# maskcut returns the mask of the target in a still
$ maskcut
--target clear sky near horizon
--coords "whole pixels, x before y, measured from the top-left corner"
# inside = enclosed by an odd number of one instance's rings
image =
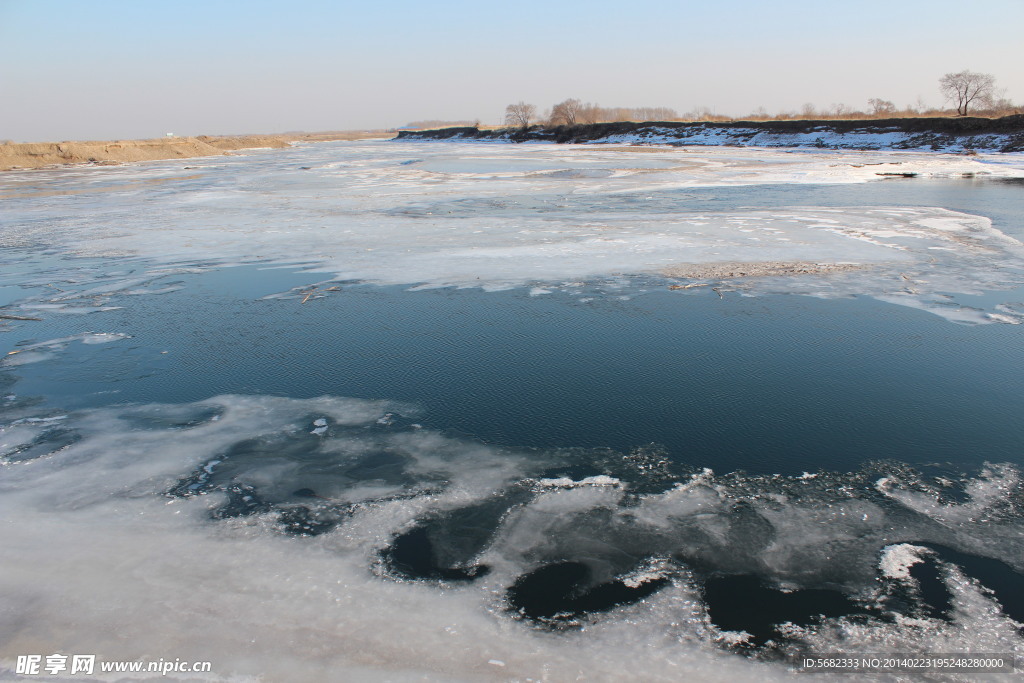
[[[684,112],[702,107],[740,117],[762,106],[768,111],[798,110],[807,102],[823,109],[839,103],[863,110],[872,96],[894,101],[897,106],[944,104],[936,83],[942,74],[967,69],[993,74],[1009,100],[1024,101],[1024,0],[864,0],[848,4],[815,0],[733,0],[729,3],[685,0],[524,0],[501,3],[393,0],[389,2],[224,0],[0,0],[0,48],[5,66],[0,72],[0,139],[31,141],[156,137],[171,131],[177,135],[287,132],[396,127],[423,119],[500,121],[507,104],[523,100],[544,109],[571,96],[605,106],[666,106]]]

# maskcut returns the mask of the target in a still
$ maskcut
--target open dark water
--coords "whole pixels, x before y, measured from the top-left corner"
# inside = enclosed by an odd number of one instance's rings
[[[626,301],[595,299],[586,303],[561,293],[531,297],[525,291],[431,290],[410,293],[399,287],[349,286],[307,303],[259,298],[310,281],[300,273],[243,267],[186,277],[184,289],[160,296],[134,297],[125,308],[103,314],[106,328],[131,335],[130,339],[107,345],[72,344],[58,359],[19,368],[18,394],[41,396],[62,409],[126,403],[191,402],[222,394],[264,394],[302,398],[330,395],[395,400],[419,406],[419,423],[503,446],[539,448],[606,447],[624,451],[653,442],[666,447],[675,460],[720,471],[795,474],[822,469],[845,471],[877,458],[973,467],[985,461],[1021,463],[1024,440],[1024,348],[1016,325],[955,325],[931,314],[862,298],[832,302],[793,296],[741,297],[653,290]],[[36,325],[38,340],[83,332],[80,321]]]
[[[4,488],[21,527],[35,523],[89,568],[89,548],[129,556],[140,542],[102,501],[140,501],[139,516],[176,506],[196,521],[182,530],[159,521],[148,531],[173,548],[183,533],[209,552],[209,577],[191,567],[158,572],[138,551],[133,577],[154,572],[153,588],[128,589],[125,608],[172,584],[212,582],[162,628],[135,627],[158,640],[191,624],[214,631],[198,604],[219,603],[228,626],[269,645],[281,634],[255,625],[250,606],[224,599],[234,590],[256,593],[285,630],[324,617],[304,604],[312,593],[345,605],[355,621],[321,624],[306,656],[314,673],[338,665],[330,647],[406,619],[404,603],[412,600],[407,653],[361,659],[340,644],[342,665],[416,673],[419,648],[436,651],[421,671],[439,678],[447,665],[468,679],[536,674],[539,661],[572,661],[571,652],[609,651],[620,662],[642,647],[659,648],[636,679],[671,680],[671,658],[683,657],[704,677],[781,675],[784,667],[741,668],[809,651],[1020,653],[1024,600],[1024,518],[1019,473],[1024,461],[1024,325],[960,325],[926,311],[859,296],[836,298],[667,289],[668,281],[647,275],[588,281],[577,290],[434,288],[333,281],[302,267],[202,264],[149,281],[150,294],[102,293],[92,303],[112,310],[5,323],[2,350],[46,355],[45,359],[0,367],[6,430]],[[936,206],[990,218],[1003,233],[1024,240],[1024,184],[988,179],[898,180],[867,184],[731,187],[664,191],[651,201],[702,212],[801,206]],[[153,267],[147,259],[46,256],[11,249],[0,305],[39,295],[66,262],[123,280]],[[2,588],[9,596],[27,587],[54,625],[53,648],[102,647],[56,616],[65,575],[55,569]],[[432,614],[450,614],[450,629],[480,630],[479,653],[462,642],[451,654],[434,642]],[[204,656],[201,640],[180,648],[248,671],[241,643],[216,641]],[[19,648],[38,638],[14,600],[2,620]],[[1024,289],[957,294],[959,304],[1024,302]],[[629,195],[579,199],[606,212],[631,210]],[[305,577],[305,593],[265,587],[291,569]],[[87,570],[83,583],[102,596],[119,595],[98,570]],[[50,557],[18,535],[11,544],[38,564]],[[338,589],[318,570],[325,554],[338,560]],[[603,663],[584,677],[600,680],[632,675]],[[128,335],[105,343],[82,343],[84,332]],[[249,549],[260,562],[243,561],[227,544]],[[571,196],[557,210],[573,213]]]

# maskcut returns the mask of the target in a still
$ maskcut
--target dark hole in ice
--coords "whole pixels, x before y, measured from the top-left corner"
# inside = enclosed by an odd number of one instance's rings
[[[1001,605],[1005,614],[1017,622],[1024,622],[1024,593],[1021,589],[1024,584],[1024,576],[1002,561],[960,552],[939,544],[923,543],[921,545],[934,551],[939,559],[960,567],[964,573],[976,579],[993,593],[995,598]],[[911,575],[921,581],[915,570],[922,566],[932,564],[927,561],[911,566]],[[948,612],[950,599],[946,590],[947,597],[943,611]],[[925,589],[922,582],[922,594]]]
[[[211,475],[215,466],[213,461],[209,461],[185,477],[181,479],[167,491],[167,495],[172,497],[185,498],[209,492],[218,488],[211,481]]]
[[[338,521],[334,519],[322,518],[314,511],[305,506],[296,506],[282,510],[279,516],[278,521],[286,533],[299,536],[315,536],[328,532],[337,526]]]
[[[434,548],[426,527],[420,526],[397,537],[388,549],[383,552],[385,562],[392,573],[406,578],[447,581],[472,581],[487,574],[491,569],[483,564],[466,567],[451,567],[441,566],[435,558]]]
[[[211,513],[215,519],[224,519],[262,514],[271,510],[271,505],[259,498],[254,488],[248,486],[236,484],[226,488],[225,492],[228,496],[228,502]]]
[[[923,562],[916,563],[910,567],[909,572],[912,578],[916,580],[918,586],[920,606],[924,611],[924,616],[931,618],[949,620],[952,607],[951,601],[952,597],[943,579],[940,568],[933,558],[925,558]]]
[[[468,581],[478,578],[489,572],[489,567],[476,564],[476,559],[491,543],[504,515],[512,508],[531,500],[535,494],[529,482],[519,482],[475,503],[420,520],[415,528],[397,537],[389,548],[382,552],[382,557],[391,573],[401,577],[425,580]]]
[[[710,618],[721,629],[727,631],[743,631],[752,635],[751,643],[759,646],[779,637],[778,625],[788,622],[803,626],[819,622],[823,618],[863,614],[868,611],[837,591],[826,589],[803,589],[786,592],[765,586],[759,577],[751,575],[735,575],[708,579],[704,587],[704,596]]]
[[[596,585],[592,584],[592,571],[585,563],[569,561],[544,566],[519,578],[507,592],[508,604],[512,610],[530,619],[555,627],[575,626],[579,619],[589,613],[609,611],[617,607],[635,603],[654,593],[668,584],[670,579],[663,577],[653,578],[633,586],[627,585],[623,580],[614,580]]]
[[[23,462],[53,454],[79,441],[81,437],[78,433],[70,429],[58,427],[49,429],[40,434],[29,443],[16,447],[6,454],[4,459],[10,462]]]

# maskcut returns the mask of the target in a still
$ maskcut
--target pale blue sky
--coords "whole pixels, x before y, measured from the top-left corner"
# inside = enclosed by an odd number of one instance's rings
[[[892,100],[897,104],[942,104],[936,81],[944,73],[966,69],[994,74],[1010,100],[1024,102],[1024,0],[864,0],[840,4],[818,0],[699,0],[621,0],[482,2],[334,2],[320,1],[0,0],[0,139],[27,141],[152,137],[171,132],[181,135],[395,127],[420,119],[477,119],[496,124],[508,103],[525,99],[543,109],[570,96],[608,106],[668,106],[684,112],[703,105],[725,114],[744,115],[763,105],[770,112],[841,103],[863,109],[871,96]]]

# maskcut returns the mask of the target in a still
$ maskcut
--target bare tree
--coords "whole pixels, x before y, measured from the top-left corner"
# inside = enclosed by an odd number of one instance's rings
[[[827,113],[836,118],[840,118],[849,115],[852,111],[851,107],[843,103],[833,103]]]
[[[891,101],[878,98],[869,98],[868,103],[871,108],[872,114],[876,116],[889,115],[895,111],[895,104]]]
[[[640,107],[632,109],[633,119],[637,121],[666,121],[678,118],[678,114],[674,109],[666,107]]]
[[[1005,97],[1005,90],[1001,90],[993,95],[992,100],[988,103],[988,107],[993,113],[993,115],[1003,116],[1021,113],[1021,107]]]
[[[939,79],[940,90],[948,101],[956,101],[958,115],[967,116],[969,106],[976,101],[980,106],[987,103],[993,98],[995,80],[992,75],[973,72],[965,70],[958,73],[949,73]]]
[[[572,98],[555,105],[552,109],[550,120],[552,125],[574,125],[580,121],[583,105],[580,100]]]
[[[587,103],[581,107],[578,118],[582,123],[591,124],[596,123],[602,120],[602,114],[601,107],[595,104]]]
[[[479,120],[475,121],[463,120],[420,120],[418,121],[412,121],[406,124],[405,128],[422,129],[446,128],[451,127],[479,127]]]
[[[536,117],[536,108],[534,105],[525,103],[521,101],[516,104],[511,104],[506,107],[505,120],[506,125],[519,127],[524,129],[528,128],[531,122]]]
[[[705,106],[697,106],[692,111],[684,113],[683,118],[692,121],[710,121],[714,119],[715,115],[712,108]]]

